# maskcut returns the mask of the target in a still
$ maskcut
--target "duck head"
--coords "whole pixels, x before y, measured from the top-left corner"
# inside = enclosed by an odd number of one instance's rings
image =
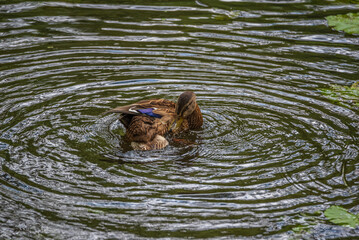
[[[175,109],[176,117],[176,124],[173,130],[175,132],[177,132],[180,128],[183,122],[183,120],[190,116],[195,110],[197,105],[196,102],[196,94],[190,91],[186,91],[181,94],[178,99],[176,105]]]

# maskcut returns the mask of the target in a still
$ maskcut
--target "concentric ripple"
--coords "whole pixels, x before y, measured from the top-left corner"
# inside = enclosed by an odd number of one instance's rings
[[[318,90],[332,84],[349,85],[357,80],[359,38],[332,31],[326,24],[325,16],[359,10],[356,5],[313,1],[220,1],[207,0],[188,2],[156,2],[116,3],[112,1],[30,2],[15,1],[1,5],[0,62],[0,191],[0,239],[133,239],[168,238],[283,239],[292,238],[315,239],[359,237],[357,230],[334,225],[327,221],[322,213],[329,205],[341,205],[357,214],[359,189],[359,114],[358,110],[332,102],[321,95]],[[102,114],[109,109],[149,98],[164,98],[174,101],[185,90],[195,91],[204,117],[203,129],[168,137],[170,145],[163,150],[147,151],[133,151],[124,137],[125,131],[116,114]],[[305,225],[310,231],[297,233],[295,228]]]

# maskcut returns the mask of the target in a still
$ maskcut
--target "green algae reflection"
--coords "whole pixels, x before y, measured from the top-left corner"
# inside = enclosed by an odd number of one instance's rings
[[[359,107],[359,81],[350,86],[330,85],[330,87],[328,88],[322,89],[320,90],[322,94],[326,96],[333,101],[345,106],[350,107]]]
[[[343,226],[355,228],[355,227],[359,226],[359,214],[355,215],[349,212],[345,208],[338,206],[332,206],[325,210],[324,214],[329,221],[335,224]]]
[[[350,34],[359,34],[359,13],[347,13],[349,14],[337,15],[327,16],[326,19],[328,23],[328,25],[338,31],[343,31]]]

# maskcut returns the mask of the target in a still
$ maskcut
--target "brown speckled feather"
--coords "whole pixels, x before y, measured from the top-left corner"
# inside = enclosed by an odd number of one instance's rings
[[[187,118],[183,124],[185,124],[187,127],[188,128],[184,130],[190,130],[199,129],[203,124],[203,117],[200,109],[198,105],[196,103],[196,107],[194,112]]]

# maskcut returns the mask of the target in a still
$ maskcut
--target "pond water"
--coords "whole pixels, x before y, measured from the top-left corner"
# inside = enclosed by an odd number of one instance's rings
[[[359,230],[335,225],[325,218],[323,211],[333,205],[340,205],[355,213],[359,213],[359,110],[330,101],[319,90],[335,84],[348,86],[358,80],[359,52],[359,37],[335,31],[327,26],[325,16],[359,11],[359,7],[353,3],[315,0],[277,1],[266,0],[130,1],[2,1],[0,5],[0,97],[0,239],[148,239],[152,238],[277,239],[318,239],[359,237]],[[145,99],[164,98],[175,101],[180,93],[189,90],[195,92],[205,120],[203,129],[178,136],[195,144],[185,144],[170,140],[170,145],[162,150],[142,152],[133,150],[123,137],[124,130],[116,114],[103,115],[106,110]]]

